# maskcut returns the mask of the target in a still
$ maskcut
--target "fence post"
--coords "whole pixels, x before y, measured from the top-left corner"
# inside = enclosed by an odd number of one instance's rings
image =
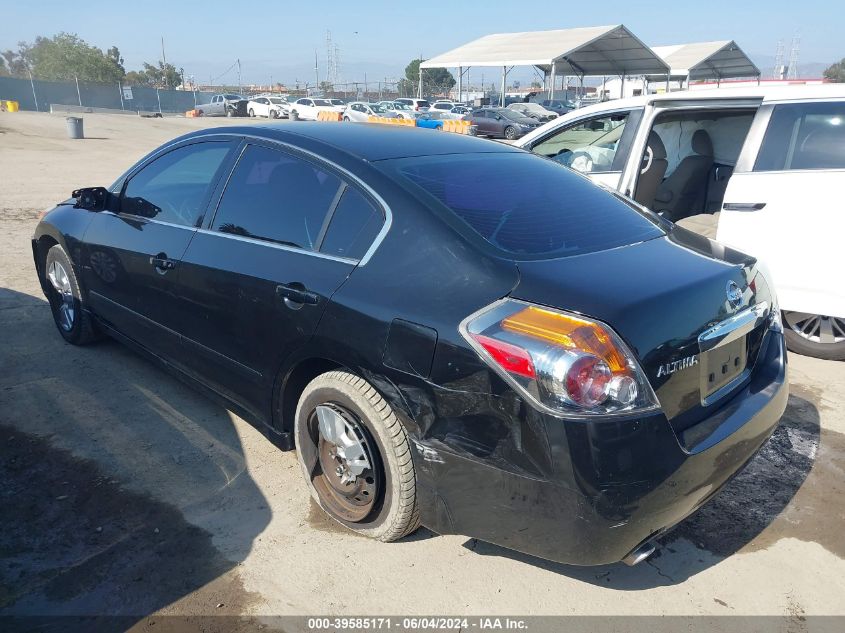
[[[31,71],[28,69],[33,95],[37,112],[40,112],[36,92],[32,75]]]
[[[121,104],[121,109],[124,110],[124,102],[122,90],[122,85],[120,81],[118,81],[118,87]]]
[[[81,95],[79,87],[78,77],[76,75],[75,77],[76,85],[78,95],[79,105],[81,108],[82,104]]]
[[[157,98],[159,109],[159,113],[161,116],[162,112],[161,103],[159,89],[157,86],[156,91]]]

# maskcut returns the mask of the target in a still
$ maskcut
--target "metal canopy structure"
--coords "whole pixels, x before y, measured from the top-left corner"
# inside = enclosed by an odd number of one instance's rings
[[[556,75],[575,75],[581,77],[615,75],[622,77],[633,75],[668,75],[670,66],[623,25],[602,26],[544,31],[492,34],[473,41],[423,62],[420,68],[460,68],[459,78],[463,77],[463,69],[474,66],[502,67],[502,99],[504,103],[504,88],[509,67],[520,66],[535,66],[551,77],[549,88],[550,97],[554,89]]]
[[[655,47],[652,50],[661,57],[670,68],[670,76],[674,79],[699,80],[717,80],[736,78],[759,77],[761,72],[751,60],[734,41],[716,41]],[[661,77],[666,73],[660,73]]]

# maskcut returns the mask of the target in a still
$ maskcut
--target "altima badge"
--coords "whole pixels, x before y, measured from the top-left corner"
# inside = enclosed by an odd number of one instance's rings
[[[738,308],[742,302],[743,294],[738,285],[733,281],[728,281],[726,288],[726,294],[729,304],[734,308]]]
[[[658,378],[675,373],[679,371],[699,364],[699,360],[698,355],[691,355],[693,356],[686,357],[676,361],[660,365],[657,374]]]

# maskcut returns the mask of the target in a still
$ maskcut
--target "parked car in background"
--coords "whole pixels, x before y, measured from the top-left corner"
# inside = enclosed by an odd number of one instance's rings
[[[287,118],[289,113],[289,105],[284,99],[277,97],[258,96],[251,99],[247,105],[247,112],[250,117],[264,117],[277,119],[280,118]]]
[[[247,106],[248,100],[239,95],[231,94],[214,95],[208,103],[197,105],[195,109],[198,111],[200,116],[225,116],[229,117],[242,116],[247,116]]]
[[[298,118],[302,120],[317,120],[318,113],[322,110],[341,113],[345,110],[345,106],[340,106],[333,104],[328,99],[306,98],[300,98],[293,103],[290,108],[292,114],[295,112]]]
[[[430,103],[426,100],[413,98],[397,98],[395,101],[398,103],[403,103],[407,105],[412,109],[418,112],[424,112],[428,111],[430,107]]]
[[[820,228],[840,225],[841,216],[840,192],[845,188],[845,85],[731,88],[658,94],[601,103],[571,112],[524,137],[517,145],[551,158],[584,173],[597,182],[615,188],[674,222],[694,216],[714,221],[716,239],[763,260],[769,266],[778,291],[788,346],[795,352],[828,359],[845,359],[845,285],[841,277],[841,231]]]
[[[329,98],[331,99],[327,99],[332,105],[340,107],[345,107],[347,104],[347,102],[341,99],[337,98]]]
[[[462,135],[429,133],[406,127],[303,123],[296,126],[234,126],[196,131],[153,150],[109,188],[85,188],[41,217],[31,241],[35,270],[60,335],[70,344],[86,344],[106,333],[213,396],[256,426],[280,447],[295,450],[306,486],[316,504],[341,526],[382,541],[398,540],[423,525],[438,534],[461,534],[560,562],[587,565],[642,561],[655,550],[654,540],[712,498],[754,456],[776,427],[788,399],[785,353],[776,299],[766,275],[754,259],[683,230],[555,163],[511,146]],[[757,516],[732,497],[735,513]],[[86,355],[86,363],[96,362],[96,348]]]
[[[443,128],[443,121],[449,118],[446,113],[440,111],[430,110],[429,111],[419,113],[416,119],[416,126],[420,128],[442,130]]]
[[[396,118],[396,114],[383,108],[380,104],[360,102],[352,102],[346,106],[343,115],[343,121],[362,122],[367,122],[370,116],[374,116],[390,118]]]
[[[577,108],[575,101],[565,100],[547,100],[540,101],[541,105],[546,109],[554,112],[560,116],[565,114]]]
[[[477,126],[477,134],[481,135],[512,140],[517,139],[540,126],[537,120],[523,115],[507,108],[487,107],[474,110],[466,117],[473,125]]]
[[[415,119],[420,112],[414,110],[408,105],[405,103],[394,101],[382,101],[378,103],[383,109],[389,112],[393,112],[398,118],[409,119]]]
[[[534,119],[543,123],[558,117],[556,112],[549,110],[536,103],[526,102],[519,102],[508,105],[507,108]]]
[[[457,105],[451,101],[442,100],[438,100],[430,106],[430,110],[434,110],[444,112],[449,112]]]

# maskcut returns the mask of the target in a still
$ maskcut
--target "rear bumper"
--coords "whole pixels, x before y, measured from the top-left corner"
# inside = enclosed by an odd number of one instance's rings
[[[418,466],[423,524],[438,532],[464,534],[519,551],[560,562],[581,565],[596,565],[618,562],[643,543],[657,537],[695,511],[722,488],[751,459],[772,434],[786,406],[788,392],[785,350],[782,335],[768,332],[750,382],[697,427],[696,444],[686,450],[663,414],[621,421],[570,421],[533,413],[529,424],[544,424],[554,471],[547,477],[530,476],[496,466],[492,462],[450,452],[442,445],[418,441],[414,457]]]

